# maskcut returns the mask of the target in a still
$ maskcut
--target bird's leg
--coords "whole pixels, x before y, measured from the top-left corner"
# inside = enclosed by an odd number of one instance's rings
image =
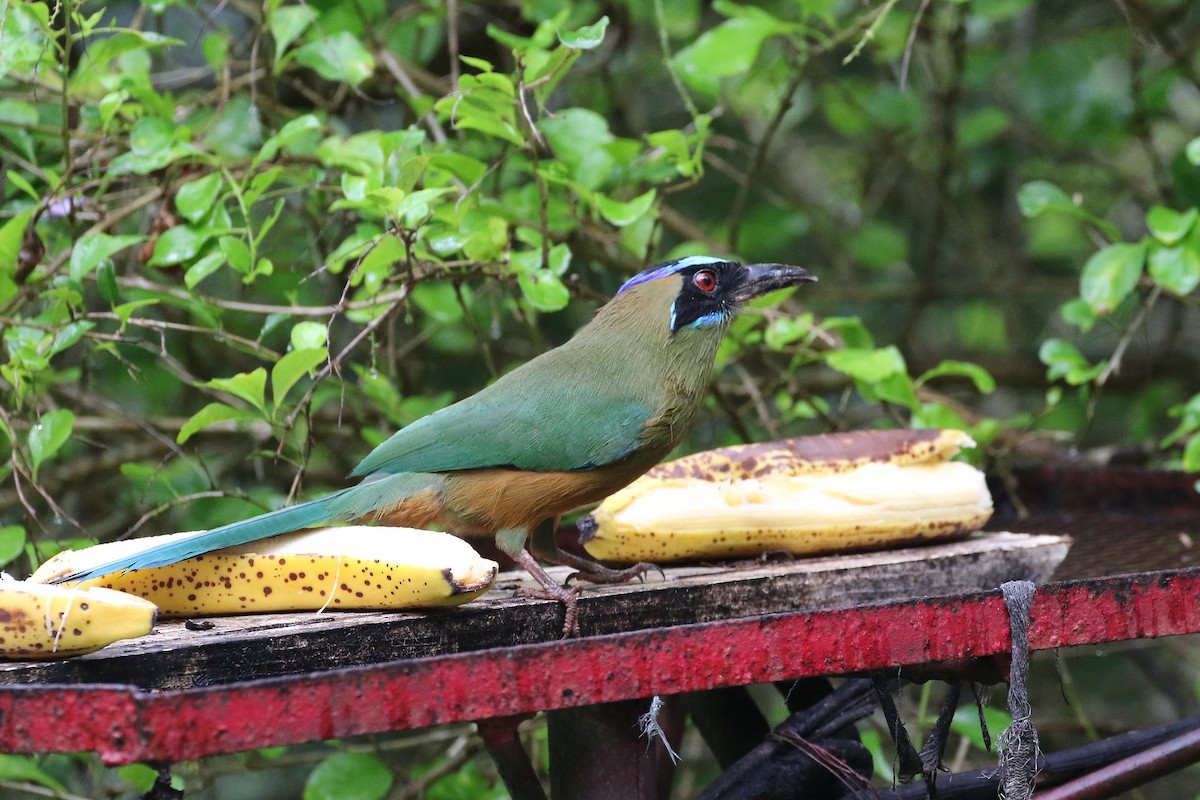
[[[579,635],[578,612],[578,596],[581,588],[577,586],[562,586],[541,566],[525,547],[529,532],[524,529],[508,529],[497,532],[495,538],[498,547],[516,563],[523,568],[541,585],[542,589],[518,588],[516,593],[530,598],[556,600],[563,604],[565,613],[563,629],[563,638]]]
[[[647,572],[657,570],[662,574],[661,568],[649,562],[641,562],[623,569],[615,569],[607,567],[593,560],[564,551],[558,547],[555,537],[556,520],[551,519],[546,521],[534,529],[531,545],[531,550],[541,559],[577,570],[576,574],[569,577],[575,577],[595,583],[624,583],[636,578],[642,580]]]

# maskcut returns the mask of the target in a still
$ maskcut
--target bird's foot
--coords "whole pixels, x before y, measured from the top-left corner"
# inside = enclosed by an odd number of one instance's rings
[[[636,578],[644,582],[646,573],[656,571],[665,579],[665,574],[661,567],[655,564],[647,562],[640,562],[629,567],[621,569],[613,569],[600,564],[592,564],[570,565],[579,570],[566,578],[568,583],[574,578],[595,583],[605,583],[610,584],[627,582]]]
[[[510,556],[540,584],[540,588],[520,587],[515,590],[515,594],[534,599],[557,600],[564,606],[563,639],[579,635],[580,631],[578,619],[578,597],[581,591],[581,586],[560,586],[526,550],[522,549]]]
[[[627,582],[635,578],[643,580],[647,572],[656,571],[665,578],[665,574],[659,565],[647,562],[641,562],[622,569],[614,569],[603,565],[593,560],[557,548],[553,553],[540,553],[543,559],[578,571],[567,578],[568,583],[574,578],[596,583],[614,584]]]
[[[554,582],[552,587],[535,588],[531,587],[520,587],[514,590],[515,594],[532,599],[557,600],[564,606],[563,639],[579,636],[580,630],[578,619],[578,597],[581,590],[581,586],[561,586]]]

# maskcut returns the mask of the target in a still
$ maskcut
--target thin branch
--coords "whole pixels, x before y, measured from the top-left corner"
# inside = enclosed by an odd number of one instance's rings
[[[675,68],[666,25],[666,17],[662,0],[654,0],[655,17],[660,47],[662,53],[664,65],[674,86],[690,116],[694,120],[701,114]]]
[[[366,310],[389,304],[407,296],[407,287],[368,300],[348,302],[343,305],[324,305],[318,306],[290,305],[286,306],[221,299],[152,282],[142,277],[117,277],[117,283],[124,288],[141,289],[161,293],[178,299],[195,300],[227,310],[266,315],[273,314],[284,314],[298,316],[327,316],[346,311]]]
[[[1156,284],[1121,338],[1101,373],[1095,380],[1097,387],[1103,387],[1108,379],[1118,371],[1122,362],[1125,352],[1137,332],[1141,327],[1162,293],[1162,287]]]
[[[405,91],[411,100],[417,100],[422,96],[420,91],[393,53],[385,47],[379,50],[378,55],[385,68]],[[436,116],[431,109],[427,109],[421,117],[436,142],[440,144],[447,142],[447,136]]]

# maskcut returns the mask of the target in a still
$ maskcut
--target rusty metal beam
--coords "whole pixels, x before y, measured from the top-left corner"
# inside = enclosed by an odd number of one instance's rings
[[[153,692],[112,685],[7,686],[0,689],[0,752],[97,751],[108,765],[144,761],[166,763],[262,747],[611,702],[714,688],[995,655],[1009,649],[1009,628],[1003,601],[997,591],[827,610],[804,611],[400,661],[215,687]],[[1030,645],[1037,649],[1200,632],[1200,570],[1190,569],[1047,585],[1038,590],[1033,606]]]

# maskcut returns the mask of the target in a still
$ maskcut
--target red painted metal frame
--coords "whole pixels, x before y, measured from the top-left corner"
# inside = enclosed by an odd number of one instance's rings
[[[998,591],[828,610],[806,611],[418,659],[190,690],[151,692],[113,685],[4,687],[0,692],[0,750],[8,752],[97,751],[106,763],[171,762],[268,746],[403,729],[712,688],[987,656],[1008,652],[1010,639],[1007,615]],[[1029,637],[1032,650],[1200,632],[1200,569],[1047,584],[1035,596]]]

